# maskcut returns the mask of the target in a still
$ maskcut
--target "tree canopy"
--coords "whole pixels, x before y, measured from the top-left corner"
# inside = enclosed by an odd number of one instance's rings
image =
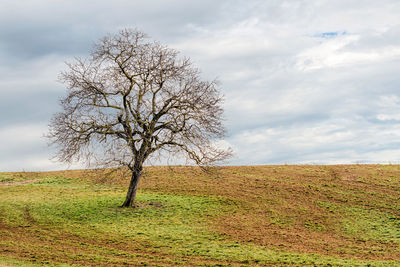
[[[141,175],[143,165],[148,159],[165,155],[184,156],[186,160],[204,167],[226,159],[232,154],[230,150],[219,147],[216,142],[224,136],[222,98],[216,80],[208,81],[201,79],[199,69],[193,66],[189,58],[179,56],[177,51],[150,39],[143,33],[137,30],[125,29],[114,35],[110,35],[97,42],[89,58],[76,58],[73,63],[67,63],[68,69],[60,74],[60,79],[67,87],[67,96],[61,100],[62,111],[54,115],[50,123],[49,138],[58,149],[57,158],[65,162],[82,161],[109,166],[127,166],[132,172],[132,180],[136,180],[133,190],[136,194],[137,183]],[[125,206],[134,205],[134,197]]]

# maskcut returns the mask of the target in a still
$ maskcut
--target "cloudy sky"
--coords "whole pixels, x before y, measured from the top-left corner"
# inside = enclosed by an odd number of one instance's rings
[[[191,58],[202,71],[205,79],[219,78],[225,98],[226,124],[229,134],[226,140],[237,153],[230,163],[235,165],[276,164],[400,163],[400,1],[396,0],[287,0],[218,0],[188,1],[183,0],[113,1],[97,0],[77,1],[29,0],[25,1],[1,0],[0,23],[0,171],[59,170],[66,166],[49,160],[54,152],[43,138],[51,115],[59,110],[58,99],[65,94],[65,86],[57,82],[58,73],[66,68],[64,62],[88,55],[94,42],[108,33],[114,33],[123,28],[137,28]]]

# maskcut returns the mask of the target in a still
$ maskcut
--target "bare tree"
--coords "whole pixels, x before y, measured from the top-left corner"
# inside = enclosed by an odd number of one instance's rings
[[[142,173],[143,165],[149,158],[166,154],[183,155],[189,160],[201,166],[207,166],[230,157],[230,150],[218,147],[215,142],[224,136],[225,131],[222,122],[223,110],[221,106],[222,98],[218,90],[217,81],[202,81],[199,71],[188,58],[180,58],[177,51],[150,40],[145,34],[136,30],[125,29],[115,35],[106,37],[96,44],[90,57],[85,59],[76,58],[74,63],[67,63],[68,70],[61,73],[60,80],[67,85],[68,92],[66,97],[61,100],[63,111],[54,115],[49,125],[50,131],[48,135],[52,144],[58,147],[57,159],[64,162],[84,161],[89,164],[95,163],[104,166],[127,166],[132,173],[130,184],[123,207],[135,207],[136,191]]]

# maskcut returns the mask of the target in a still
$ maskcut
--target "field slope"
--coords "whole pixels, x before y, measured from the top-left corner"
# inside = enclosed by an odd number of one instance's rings
[[[53,266],[120,266],[124,265],[141,266],[248,266],[283,265],[366,266],[400,266],[400,165],[366,165],[306,166],[257,166],[223,167],[205,173],[194,167],[147,167],[138,192],[139,207],[135,210],[118,208],[123,201],[128,181],[124,172],[106,170],[43,172],[0,173],[0,265],[11,266],[40,266],[46,264]]]

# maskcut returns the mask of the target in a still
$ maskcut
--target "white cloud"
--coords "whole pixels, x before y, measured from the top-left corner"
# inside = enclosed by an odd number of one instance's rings
[[[29,168],[34,167],[26,160],[31,157],[41,156],[45,143],[42,139],[45,127],[41,125],[30,124],[32,125],[14,125],[0,128],[0,170],[4,171],[7,170],[20,170],[24,168]]]
[[[363,128],[358,129],[343,127],[333,121],[310,128],[306,126],[286,127],[271,129],[261,129],[248,131],[237,135],[228,140],[237,146],[238,151],[243,151],[241,157],[248,159],[247,164],[255,163],[258,164],[279,164],[290,163],[294,164],[309,163],[321,164],[346,163],[357,163],[374,162],[385,163],[399,161],[400,157],[400,124],[389,128],[381,126],[377,129],[373,126],[364,125]],[[379,157],[374,158],[374,155],[379,155]]]
[[[393,120],[400,121],[400,114],[379,114],[375,117],[379,120],[382,121],[386,121]]]
[[[310,71],[322,68],[332,68],[353,66],[354,67],[359,64],[375,64],[380,61],[389,60],[400,57],[400,46],[390,46],[369,50],[371,51],[359,51],[355,50],[351,51],[343,49],[360,39],[360,35],[348,35],[347,34],[334,38],[324,39],[322,43],[310,48],[298,55],[297,67],[303,71]]]
[[[47,126],[44,124],[23,124],[21,125],[13,125],[0,128],[0,171],[39,171],[63,169],[70,167],[75,168],[83,167],[82,165],[76,164],[69,166],[64,164],[58,163],[51,159],[53,151],[52,149],[48,149],[47,145],[47,141],[44,137],[44,135],[47,131]]]
[[[400,108],[400,96],[394,95],[383,95],[379,97],[378,106],[380,106],[382,108]]]
[[[47,127],[45,125],[29,124],[23,124],[21,125],[14,125],[0,128],[0,138],[1,142],[2,142],[0,146],[2,149],[11,147],[15,146],[19,144],[23,146],[32,142],[40,140]]]
[[[60,4],[53,1],[38,0],[22,4],[18,1],[4,1],[0,13],[0,118],[2,125],[0,131],[1,169],[12,166],[19,170],[19,166],[52,168],[46,159],[51,154],[41,136],[50,115],[56,111],[56,98],[62,95],[64,87],[56,82],[58,73],[64,68],[63,61],[89,53],[91,43],[106,33],[125,27],[138,27],[157,39],[177,49],[194,60],[207,79],[220,78],[226,99],[226,122],[230,134],[226,141],[234,147],[237,157],[231,162],[237,164],[297,163],[338,163],[395,161],[399,159],[400,136],[400,75],[400,26],[399,22],[400,2],[395,0],[368,1],[346,0],[265,1],[261,0],[210,1],[186,2],[177,0],[130,3],[123,1],[68,1]],[[336,33],[327,38],[322,33]]]

